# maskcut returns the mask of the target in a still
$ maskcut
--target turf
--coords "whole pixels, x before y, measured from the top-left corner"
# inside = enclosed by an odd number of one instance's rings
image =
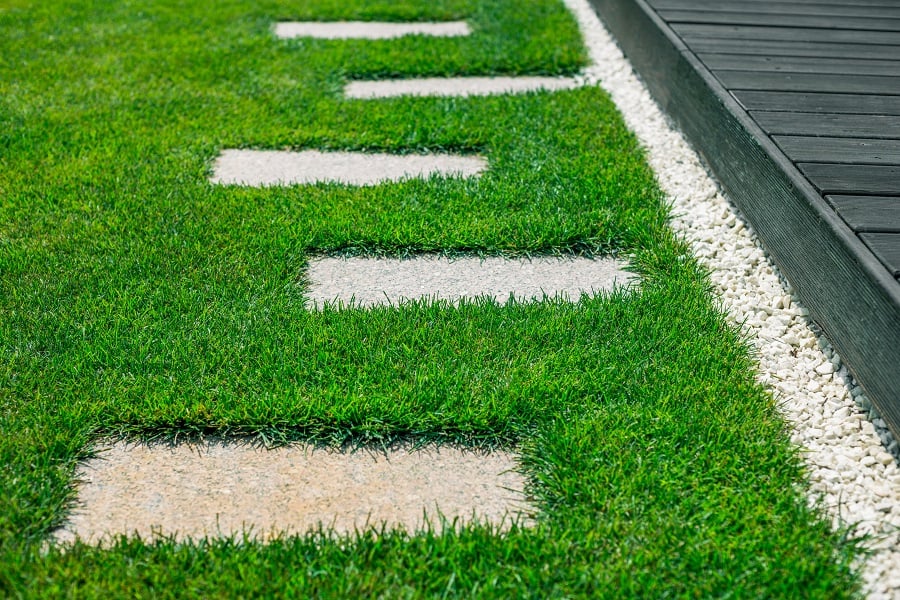
[[[574,21],[556,0],[332,1],[183,3],[177,2],[0,2],[0,499],[0,594],[20,597],[337,596],[845,597],[855,592],[857,547],[806,503],[802,466],[772,399],[754,380],[749,347],[724,320],[704,273],[666,226],[668,211],[640,149],[601,89],[490,98],[347,101],[339,95],[347,79],[420,75],[571,74],[586,60]],[[519,452],[537,506],[536,527],[501,534],[476,525],[445,536],[370,532],[339,540],[320,533],[263,544],[245,540],[173,541],[123,540],[110,549],[79,545],[62,549],[46,543],[72,501],[74,467],[99,437],[172,438],[195,435],[250,436],[270,444],[298,439],[338,445],[414,440],[510,447]],[[629,256],[644,282],[637,288],[565,302],[500,305],[483,299],[453,306],[423,302],[369,310],[304,310],[305,264],[313,254],[404,255],[421,252],[494,255],[571,254]],[[221,149],[233,147],[476,152],[489,158],[490,171],[477,180],[434,179],[365,188],[323,184],[258,190],[208,184],[211,161]],[[382,42],[275,40],[270,23],[284,19],[439,20],[469,18],[475,35],[451,40],[414,37]]]

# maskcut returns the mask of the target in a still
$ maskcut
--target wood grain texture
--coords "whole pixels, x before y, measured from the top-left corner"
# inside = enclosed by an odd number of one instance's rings
[[[650,0],[649,4],[659,12],[666,10],[698,10],[732,12],[749,11],[760,13],[842,16],[900,18],[900,6],[883,1],[870,4],[864,0],[854,0],[845,4],[836,4],[832,2],[815,1],[807,2],[768,0]]]
[[[889,269],[895,277],[900,277],[900,233],[861,233],[860,237]]]
[[[714,71],[723,70],[799,73],[841,74],[852,75],[876,75],[896,77],[900,74],[900,60],[877,60],[784,56],[768,54],[706,53],[698,53],[698,58],[709,68]]]
[[[695,38],[691,40],[691,50],[698,53],[729,53],[753,55],[762,54],[788,56],[830,58],[855,58],[877,60],[896,60],[898,56],[897,46],[888,44],[827,43],[816,41],[712,38]]]
[[[830,164],[816,163],[797,163],[799,168],[822,194],[858,194],[887,195],[900,194],[900,166]]]
[[[858,233],[900,233],[900,197],[858,196],[828,195],[826,199],[849,226]]]
[[[677,23],[672,25],[672,29],[689,45],[696,39],[768,40],[769,41],[800,41],[838,43],[848,43],[866,45],[874,44],[881,45],[900,46],[900,32],[866,31],[793,27],[705,24],[681,24]],[[773,22],[777,22],[777,18],[773,17]]]
[[[875,31],[900,31],[900,19],[871,17],[843,16],[838,19],[828,15],[766,12],[750,12],[752,5],[741,11],[712,11],[704,9],[660,9],[658,14],[670,24],[677,23],[742,25],[771,25],[774,19],[781,26],[812,28]]]
[[[763,30],[777,41],[797,41],[796,31],[821,44],[808,30],[785,28],[741,28],[712,26],[716,31],[694,29],[688,36],[679,37],[644,0],[590,0],[663,109],[668,112],[709,165],[730,197],[741,209],[814,318],[821,325],[894,432],[900,436],[900,379],[895,376],[900,360],[900,284],[783,153],[693,53],[693,44],[714,34],[727,37],[736,34],[735,41],[753,40],[750,29]],[[874,37],[856,46],[891,43],[899,38],[893,33],[890,38]],[[824,41],[840,43],[840,38]]]
[[[900,165],[900,143],[894,140],[886,140],[850,138],[807,137],[799,136],[773,136],[773,140],[795,162],[812,162],[846,164]]]
[[[714,72],[728,89],[738,90],[787,91],[839,93],[894,95],[900,96],[900,77],[894,76],[800,73],[764,72],[749,70],[718,70]]]
[[[740,90],[731,90],[732,95],[749,111],[795,112],[870,115],[900,115],[900,96],[843,94],[804,92],[779,92]]]
[[[752,111],[751,116],[764,130],[773,135],[791,135],[868,138],[875,139],[900,139],[900,116],[845,114],[822,114]]]

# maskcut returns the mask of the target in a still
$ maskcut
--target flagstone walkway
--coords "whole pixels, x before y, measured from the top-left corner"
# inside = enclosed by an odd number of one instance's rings
[[[784,396],[782,406],[794,429],[793,441],[804,446],[815,491],[822,493],[838,524],[845,509],[876,533],[884,534],[876,520],[898,517],[892,505],[879,499],[897,497],[900,474],[876,431],[853,400],[864,403],[864,394],[853,384],[845,364],[823,338],[816,338],[792,289],[783,287],[778,275],[751,234],[704,171],[698,158],[673,130],[634,75],[585,0],[566,0],[582,27],[594,63],[582,77],[570,79],[572,85],[603,83],[648,151],[648,158],[679,215],[672,224],[688,238],[698,256],[712,269],[711,279],[734,320],[745,325],[760,349],[760,379]],[[390,292],[368,280],[384,278],[383,269],[422,264],[414,261],[383,263],[337,259],[312,260],[308,274],[313,302],[386,296],[386,301],[420,294],[438,296],[442,291],[440,282],[429,290]],[[896,550],[882,548],[866,574],[871,588],[879,593],[900,590],[900,584],[891,579],[891,565],[899,564]],[[220,177],[218,169],[211,182],[218,184],[269,185],[293,182],[340,182],[339,178],[321,174],[311,179],[281,177]],[[116,531],[111,522],[134,526],[127,516],[112,518],[113,509],[102,509],[106,517],[95,521],[102,525],[89,531],[96,538]],[[510,266],[515,261],[488,261],[465,266],[475,272],[474,279],[485,282],[493,264]],[[509,286],[499,291],[489,286],[451,294],[450,298],[483,292],[500,299]],[[480,505],[483,486],[462,500],[463,512]],[[110,466],[128,464],[131,450],[116,447]],[[302,529],[306,524],[274,518],[261,525]],[[608,284],[591,279],[567,291],[605,289]],[[392,180],[386,172],[370,180],[349,182],[357,186]],[[209,532],[209,519],[198,529],[174,524],[172,530]],[[91,479],[101,482],[102,459],[85,466],[97,472]],[[168,455],[167,466],[174,460],[197,465],[199,460],[193,455],[175,459]],[[426,507],[445,511],[441,499],[429,497]],[[851,481],[844,477],[850,461],[857,468]],[[433,172],[403,172],[399,177],[420,177]],[[329,278],[335,286],[326,292],[316,291]],[[416,497],[427,477],[412,486],[418,491],[402,497]],[[84,498],[99,490],[87,481]],[[377,513],[389,522],[405,522],[386,513]],[[439,86],[465,88],[457,82],[442,81]],[[424,506],[419,497],[402,510]],[[622,273],[622,263],[603,267]],[[439,281],[441,277],[433,264],[427,269]],[[338,513],[319,513],[321,523]],[[346,276],[333,274],[352,264]],[[484,469],[497,474],[480,462],[472,471]],[[348,510],[359,514],[358,503]],[[319,275],[319,267],[332,275]],[[237,151],[226,150],[220,158]],[[391,271],[390,280],[400,279]],[[241,528],[249,523],[239,520]]]
[[[80,498],[81,507],[57,536],[57,541],[82,540],[101,543],[114,533],[136,533],[146,539],[158,534],[184,539],[191,537],[248,535],[256,539],[292,533],[305,533],[320,526],[331,527],[338,533],[351,533],[371,526],[404,527],[409,531],[463,524],[475,520],[507,527],[527,513],[523,476],[516,472],[515,457],[509,453],[468,451],[453,447],[399,448],[350,452],[296,445],[270,450],[220,441],[203,444],[151,445],[115,444],[102,452],[102,459],[83,465],[78,476],[84,482]]]
[[[254,449],[225,440],[206,445],[148,446],[115,444],[81,466],[78,506],[56,539],[106,540],[117,534],[173,535],[179,538],[250,533],[266,536],[332,526],[337,533],[383,524],[417,530],[446,518],[457,524],[473,519],[506,527],[515,520],[527,524],[529,509],[514,455],[507,452],[474,453],[450,447],[349,452],[325,451],[297,445],[270,451]],[[420,299],[458,301],[462,298],[490,297],[499,302],[559,299],[575,303],[584,294],[591,295],[636,283],[624,260],[576,258],[507,259],[499,257],[454,257],[422,256],[408,259],[320,257],[309,262],[307,306],[368,307]],[[379,185],[416,178],[447,177],[476,177],[490,167],[482,157],[444,154],[385,154],[357,152],[224,149],[212,164],[211,185],[266,186],[337,184],[356,186]],[[402,95],[433,96],[467,96],[570,89],[584,84],[580,79],[557,77],[470,77],[351,82],[345,90],[347,97],[373,99]],[[314,23],[282,22],[272,28],[277,38],[387,39],[408,35],[454,36],[470,34],[467,23]]]

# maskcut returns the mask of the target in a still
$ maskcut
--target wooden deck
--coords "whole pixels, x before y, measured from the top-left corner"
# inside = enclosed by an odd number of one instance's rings
[[[843,4],[762,1],[750,2],[719,2],[707,0],[649,0],[648,4],[668,24],[797,167],[892,274],[900,277],[900,58],[900,2],[861,2],[849,0]],[[814,43],[832,48],[827,57],[797,56],[794,49]],[[856,108],[862,98],[868,106],[863,112]]]
[[[590,0],[663,108],[673,117],[754,226],[764,244],[899,438],[900,434],[900,106],[900,0]]]

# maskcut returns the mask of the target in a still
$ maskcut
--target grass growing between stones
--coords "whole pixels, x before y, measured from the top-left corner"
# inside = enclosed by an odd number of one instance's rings
[[[666,227],[667,210],[636,143],[599,89],[493,98],[345,101],[339,95],[345,79],[421,75],[570,74],[585,60],[574,22],[556,1],[444,1],[366,2],[306,1],[186,3],[177,2],[0,2],[0,468],[0,593],[26,597],[357,595],[843,597],[856,582],[849,565],[857,550],[805,503],[801,465],[771,398],[753,379],[751,355],[714,303],[704,274]],[[445,536],[371,532],[341,540],[315,534],[273,542],[125,540],[106,550],[80,544],[62,551],[45,543],[71,503],[74,466],[103,435],[170,438],[196,434],[249,435],[274,443],[298,438],[332,444],[418,439],[518,448],[539,511],[535,527],[499,534],[474,525]],[[304,310],[304,266],[317,253],[404,255],[423,251],[494,254],[627,254],[644,280],[639,288],[564,303],[508,304],[480,301],[313,313]],[[365,188],[326,185],[263,189],[210,186],[209,163],[221,149],[235,147],[477,152],[489,158],[491,170],[477,180],[436,179]],[[468,18],[475,32],[471,38],[370,41],[274,40],[269,26],[282,19],[442,20]]]

